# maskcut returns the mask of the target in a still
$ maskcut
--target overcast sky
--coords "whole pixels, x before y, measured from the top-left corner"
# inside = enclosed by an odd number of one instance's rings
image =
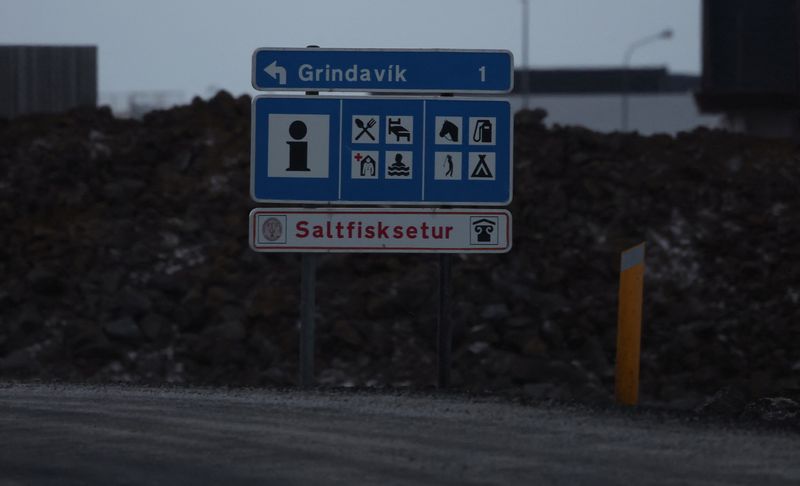
[[[256,47],[303,47],[312,43],[325,47],[341,47],[510,49],[518,66],[522,63],[521,46],[521,0],[216,0],[0,0],[0,44],[90,44],[99,46],[99,88],[101,92],[121,92],[135,90],[179,90],[188,95],[207,95],[211,88],[224,88],[236,94],[253,91],[250,85],[251,54]],[[625,48],[637,39],[669,27],[675,31],[673,39],[644,46],[635,52],[632,65],[665,66],[674,72],[695,73],[700,72],[700,0],[530,0],[530,63],[533,67],[620,66]]]

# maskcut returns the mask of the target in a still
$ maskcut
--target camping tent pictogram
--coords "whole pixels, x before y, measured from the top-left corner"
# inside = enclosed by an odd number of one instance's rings
[[[470,178],[492,178],[494,177],[485,159],[486,154],[478,154],[479,159],[478,163],[475,168],[471,174]]]

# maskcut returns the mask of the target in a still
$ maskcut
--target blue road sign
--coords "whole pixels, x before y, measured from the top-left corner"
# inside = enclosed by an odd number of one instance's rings
[[[277,48],[262,48],[253,53],[253,87],[258,90],[350,91],[451,93],[506,93],[512,90],[514,66],[512,54],[508,51],[476,50],[333,49],[301,48],[282,49]]]
[[[511,131],[512,125],[509,101],[454,98],[418,98],[298,96],[258,96],[253,101],[251,146],[251,195],[257,202],[293,202],[339,204],[507,205],[512,197]]]

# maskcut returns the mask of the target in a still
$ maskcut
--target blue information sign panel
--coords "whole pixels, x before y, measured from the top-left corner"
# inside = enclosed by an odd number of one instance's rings
[[[264,48],[256,50],[253,55],[253,87],[258,90],[345,91],[455,93],[506,93],[512,90],[514,66],[512,54],[508,51],[476,50],[412,50],[390,49],[321,49],[315,48],[297,49]]]
[[[259,202],[293,202],[343,204],[505,205],[511,201],[512,174],[511,153],[512,124],[509,101],[454,98],[419,98],[296,96],[259,96],[254,99],[252,112],[251,191],[253,199]]]

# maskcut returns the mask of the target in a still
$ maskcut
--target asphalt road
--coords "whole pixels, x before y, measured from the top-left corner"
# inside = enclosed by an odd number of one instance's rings
[[[321,392],[231,391],[86,386],[0,385],[0,485],[139,484],[287,485],[418,484],[644,485],[649,484],[735,485],[800,484],[800,436],[795,432],[725,428],[718,424],[687,423],[677,418],[572,408],[526,406],[460,397],[425,397],[401,395]]]

